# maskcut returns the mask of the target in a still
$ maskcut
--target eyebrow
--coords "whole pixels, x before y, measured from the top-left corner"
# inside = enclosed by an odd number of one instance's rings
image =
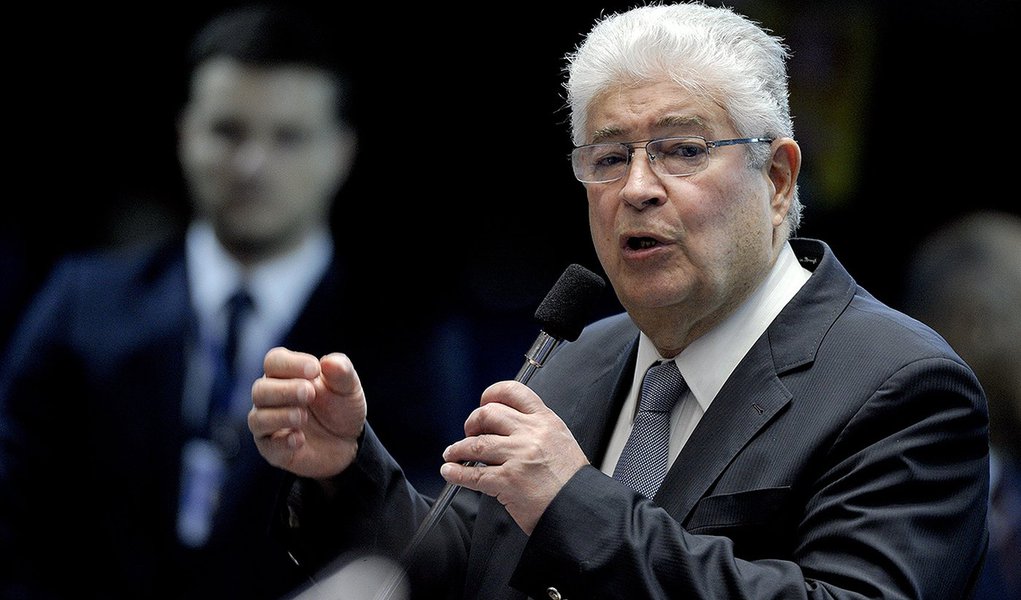
[[[654,129],[683,129],[694,130],[699,133],[705,133],[710,131],[709,124],[701,117],[693,115],[668,115],[658,120],[654,125]],[[608,127],[595,130],[592,143],[598,143],[602,141],[623,136],[624,130],[619,127]]]

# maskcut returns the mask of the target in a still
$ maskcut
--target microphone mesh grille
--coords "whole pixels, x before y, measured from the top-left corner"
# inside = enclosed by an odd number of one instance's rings
[[[568,341],[575,341],[586,324],[593,306],[605,287],[605,281],[598,275],[578,264],[570,264],[563,273],[536,310],[535,317],[544,332],[555,338]]]

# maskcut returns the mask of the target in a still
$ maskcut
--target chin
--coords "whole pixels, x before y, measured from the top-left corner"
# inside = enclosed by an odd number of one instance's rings
[[[263,210],[244,210],[222,215],[217,226],[227,235],[238,240],[248,239],[253,240],[269,238],[279,236],[283,220],[279,215]]]
[[[625,287],[624,292],[618,294],[622,305],[629,309],[649,310],[661,308],[677,304],[681,292],[674,287],[666,287],[637,284]]]
[[[689,274],[667,269],[659,269],[654,271],[628,272],[621,274],[614,281],[614,288],[624,291],[618,295],[627,296],[628,302],[621,304],[647,309],[661,308],[675,305],[691,297],[694,291],[695,285]]]

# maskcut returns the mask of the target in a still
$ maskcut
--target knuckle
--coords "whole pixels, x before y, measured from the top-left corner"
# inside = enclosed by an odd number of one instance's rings
[[[499,421],[503,412],[501,403],[491,403],[482,406],[477,409],[478,421],[478,425],[485,430],[491,430]]]
[[[480,456],[484,454],[488,447],[488,443],[484,438],[484,436],[476,436],[470,440],[469,451],[476,456]]]
[[[481,430],[487,427],[491,419],[489,405],[478,407],[473,413],[473,424],[477,429]]]
[[[489,495],[493,495],[490,491],[492,484],[492,469],[480,465],[469,469],[469,476],[472,483],[472,487]]]

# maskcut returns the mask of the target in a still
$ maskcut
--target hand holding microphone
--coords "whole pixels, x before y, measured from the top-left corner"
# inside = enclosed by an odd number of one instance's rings
[[[605,280],[578,264],[570,264],[537,309],[535,315],[541,329],[513,383],[504,381],[487,389],[480,407],[472,415],[479,422],[485,423],[486,415],[503,416],[501,428],[506,432],[516,424],[543,429],[544,434],[538,438],[521,435],[491,445],[510,453],[516,444],[530,445],[536,456],[545,452],[541,444],[534,444],[534,439],[554,439],[561,443],[568,437],[576,448],[576,443],[563,422],[544,405],[538,397],[525,386],[534,374],[542,368],[561,342],[576,340],[584,327],[595,302],[605,287]],[[449,480],[440,493],[403,554],[401,563],[405,565],[412,560],[423,540],[437,523],[461,486]],[[546,492],[534,489],[514,498],[514,510],[523,521],[518,525],[529,532],[538,518],[535,507],[541,504],[538,514],[547,506],[551,495],[543,504],[541,499],[523,504],[517,504],[529,497],[541,498],[552,485],[558,490],[561,485],[549,479],[532,484],[545,486]],[[485,478],[479,471],[490,467],[473,452],[462,447],[454,450],[448,449],[452,461],[464,451],[469,458],[460,466],[448,464],[443,467],[451,479],[478,482]],[[506,479],[492,482],[488,489],[498,498],[511,482],[529,474],[511,471],[516,466],[521,469],[527,466],[524,461],[516,461],[504,472]],[[573,454],[556,467],[540,467],[531,470],[532,475],[543,477],[551,471],[561,474],[579,459]],[[492,404],[502,404],[504,408],[485,408]],[[489,427],[478,424],[479,433]],[[558,450],[562,447],[556,442],[552,449]]]
[[[465,424],[466,438],[451,445],[445,452],[441,473],[450,484],[463,486],[497,498],[524,532],[530,534],[542,513],[559,490],[588,460],[564,422],[525,384],[541,368],[556,346],[563,340],[573,341],[579,336],[592,302],[604,285],[602,279],[577,265],[570,265],[535,313],[542,329],[515,381],[496,383],[484,391],[479,408],[472,412]]]
[[[445,452],[441,474],[450,483],[478,491],[498,499],[525,534],[530,534],[539,518],[560,489],[588,460],[564,422],[528,387],[514,380],[491,385],[482,395],[481,406],[471,413],[465,424],[466,438],[451,445]]]

